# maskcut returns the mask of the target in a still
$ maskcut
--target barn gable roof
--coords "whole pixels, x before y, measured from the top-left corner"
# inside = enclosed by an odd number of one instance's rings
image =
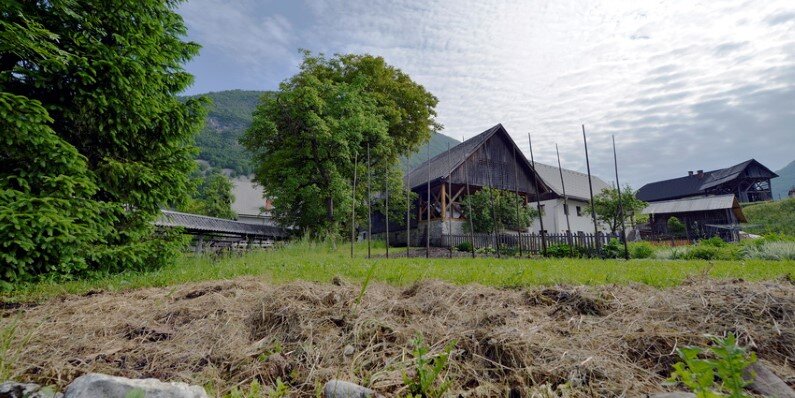
[[[516,159],[524,167],[531,172],[532,176],[537,176],[530,163],[501,124],[497,124],[481,133],[433,157],[430,162],[426,161],[411,170],[405,180],[412,189],[426,185],[429,180],[429,166],[431,184],[437,181],[446,179],[483,145],[496,134],[502,134],[517,153]],[[539,189],[542,193],[550,190],[543,180],[539,177]]]
[[[704,172],[703,176],[693,175],[650,183],[643,186],[637,191],[636,196],[639,199],[648,202],[702,195],[706,189],[712,188],[731,181],[738,178],[750,165],[755,165],[761,168],[770,174],[770,179],[779,176],[754,159],[750,159],[741,163],[725,168]]]
[[[161,214],[155,222],[155,226],[162,227],[177,227],[184,228],[188,231],[194,233],[214,233],[244,235],[262,237],[283,238],[288,236],[288,231],[283,228],[265,225],[243,223],[232,220],[218,218],[200,215],[167,210],[161,210]]]

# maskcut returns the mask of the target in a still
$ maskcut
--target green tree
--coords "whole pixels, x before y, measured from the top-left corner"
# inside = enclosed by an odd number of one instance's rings
[[[594,196],[593,207],[596,213],[598,221],[607,224],[613,234],[617,233],[621,227],[622,221],[619,200],[618,190],[613,188],[605,188],[598,195]],[[623,207],[623,220],[626,225],[630,225],[629,221],[633,214],[638,213],[646,207],[647,203],[636,198],[631,187],[628,185],[622,189],[621,196],[621,204]],[[587,213],[591,213],[592,206],[586,206]]]
[[[472,214],[472,226],[475,232],[492,232],[496,226],[497,231],[508,229],[513,230],[526,230],[538,215],[537,211],[531,207],[524,205],[524,199],[514,192],[486,187],[464,198],[463,203],[465,215]],[[464,230],[469,232],[469,223],[464,223]],[[491,199],[493,195],[494,203],[494,212],[492,212]],[[496,221],[494,216],[496,212]]]
[[[674,234],[681,234],[685,232],[686,228],[684,224],[676,217],[670,217],[667,221],[667,229],[669,233]]]
[[[402,176],[398,163],[399,157],[413,152],[441,127],[434,121],[436,98],[398,69],[389,65],[381,58],[368,55],[338,55],[330,59],[305,52],[299,73],[280,84],[280,90],[272,96],[265,96],[255,112],[252,126],[244,135],[242,142],[253,154],[256,179],[274,203],[274,218],[285,225],[293,225],[316,236],[338,233],[349,221],[353,196],[351,190],[355,163],[359,182],[355,196],[360,219],[365,211],[367,147],[369,143],[373,193],[380,191],[388,184],[390,191],[390,207],[405,208],[405,195],[394,194],[402,191]]]
[[[4,110],[2,136],[5,144],[20,148],[29,143],[35,145],[16,153],[4,151],[0,176],[4,197],[13,203],[8,207],[53,220],[52,225],[42,221],[22,226],[30,241],[17,237],[11,244],[17,245],[15,257],[27,258],[25,268],[34,272],[57,272],[73,265],[89,270],[113,271],[158,266],[174,258],[172,241],[154,233],[153,223],[161,205],[184,201],[195,151],[191,142],[203,119],[203,101],[195,99],[180,102],[175,95],[188,87],[193,78],[182,69],[182,64],[197,53],[199,45],[182,41],[186,31],[182,18],[172,10],[178,2],[159,0],[11,1],[4,1],[0,16],[0,105]],[[75,240],[71,248],[47,239],[53,234]],[[49,216],[57,207],[59,217]],[[10,257],[3,256],[4,266]]]
[[[196,187],[192,197],[179,209],[186,212],[214,217],[230,219],[235,219],[236,215],[231,206],[234,201],[234,197],[232,193],[233,185],[229,178],[216,169],[212,168],[204,172],[195,172],[194,179]]]

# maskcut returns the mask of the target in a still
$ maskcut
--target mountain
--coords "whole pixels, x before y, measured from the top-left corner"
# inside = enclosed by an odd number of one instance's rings
[[[263,95],[269,95],[268,91],[256,91],[230,90],[199,95],[209,97],[212,102],[209,106],[205,125],[196,138],[196,143],[200,151],[197,159],[206,161],[215,167],[230,169],[237,175],[247,175],[252,173],[253,169],[250,163],[250,156],[243,146],[239,144],[238,139],[251,124],[252,120],[252,114]]]
[[[772,180],[773,196],[777,201],[780,198],[787,198],[789,189],[795,186],[795,160],[783,168],[775,172],[779,177]]]
[[[252,173],[253,169],[250,163],[250,155],[237,141],[251,124],[252,120],[252,114],[263,95],[270,95],[271,92],[264,91],[229,90],[198,95],[208,97],[213,101],[209,107],[205,125],[196,138],[196,143],[200,151],[197,159],[206,161],[212,166],[233,170],[234,175],[247,175]],[[429,142],[432,157],[446,150],[449,142],[451,147],[456,145],[460,142],[442,134],[433,134]],[[411,156],[408,161],[411,168],[416,167],[426,160],[426,146],[422,146],[419,151]],[[402,158],[400,166],[404,169],[406,160]]]

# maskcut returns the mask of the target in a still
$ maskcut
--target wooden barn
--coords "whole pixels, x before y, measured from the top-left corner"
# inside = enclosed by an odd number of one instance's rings
[[[425,241],[426,234],[430,232],[431,245],[441,245],[442,234],[463,234],[463,225],[466,220],[461,203],[467,192],[467,181],[469,185],[469,193],[473,194],[485,187],[489,187],[517,192],[527,202],[535,201],[537,190],[542,194],[551,192],[545,183],[536,174],[527,158],[523,154],[502,125],[499,124],[483,132],[430,159],[409,172],[404,178],[404,182],[418,197],[413,206],[414,212],[411,219],[411,239],[414,245]],[[402,221],[390,223],[391,242],[395,244],[405,244],[405,225]],[[373,219],[373,234],[385,233],[385,224],[382,216],[378,215]],[[430,188],[430,202],[426,199]],[[430,224],[428,220],[428,212],[430,212]]]
[[[687,176],[650,183],[640,188],[636,194],[637,198],[647,202],[651,202],[701,196],[710,196],[730,194],[735,195],[739,203],[745,203],[772,200],[771,179],[779,176],[753,158],[744,162],[725,168],[705,172],[700,169],[696,172],[690,171]]]

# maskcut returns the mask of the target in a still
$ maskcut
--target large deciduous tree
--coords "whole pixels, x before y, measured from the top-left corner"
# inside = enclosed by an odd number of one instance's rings
[[[277,93],[263,98],[254,115],[253,124],[241,140],[254,155],[256,180],[273,201],[275,218],[283,224],[297,227],[316,236],[337,233],[349,221],[353,199],[360,205],[366,198],[366,172],[367,148],[369,144],[373,192],[383,191],[387,184],[392,193],[390,200],[396,216],[405,206],[405,195],[396,193],[403,189],[398,159],[415,151],[440,127],[435,121],[436,98],[398,69],[387,64],[383,58],[366,55],[340,55],[330,58],[305,53],[299,73],[282,83]],[[354,164],[358,164],[358,182],[355,196],[351,193]],[[359,205],[360,216],[366,207]]]
[[[193,137],[203,121],[202,100],[177,101],[176,94],[187,88],[193,78],[182,69],[182,64],[197,53],[199,45],[183,41],[186,30],[181,17],[174,12],[175,1],[153,0],[11,1],[4,1],[0,14],[0,139],[8,150],[0,152],[0,190],[4,208],[0,215],[3,274],[0,279],[15,281],[38,273],[84,271],[114,271],[158,266],[171,259],[173,245],[155,234],[152,223],[161,205],[183,201],[194,156]]]
[[[613,235],[618,232],[622,224],[622,218],[626,225],[630,225],[628,222],[634,214],[638,213],[646,207],[647,203],[636,198],[634,192],[628,184],[622,189],[620,198],[623,209],[623,218],[619,204],[619,199],[618,190],[614,188],[605,188],[598,194],[594,196],[593,207],[587,205],[587,213],[591,213],[592,208],[595,210],[598,220],[608,225]]]

